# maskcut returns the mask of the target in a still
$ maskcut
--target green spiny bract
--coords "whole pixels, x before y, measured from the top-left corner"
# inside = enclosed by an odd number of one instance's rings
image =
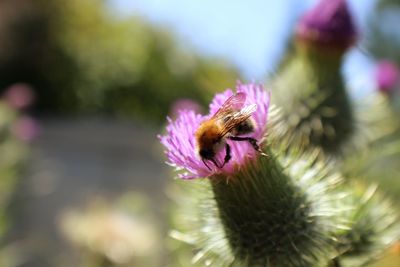
[[[288,131],[284,134],[295,144],[300,145],[304,148],[311,146],[323,148],[321,149],[330,154],[335,154],[342,151],[342,147],[351,137],[355,129],[354,117],[350,102],[344,87],[342,78],[340,72],[340,57],[329,55],[316,51],[311,51],[307,49],[302,50],[299,48],[297,53],[287,64],[276,79],[272,83],[273,94],[279,107],[282,108],[282,114],[284,120],[288,126]]]
[[[349,193],[350,197],[345,199],[350,202],[346,204],[355,208],[349,210],[347,216],[351,222],[351,226],[349,230],[345,231],[338,235],[337,249],[341,254],[334,260],[342,266],[350,266],[348,267],[364,266],[369,262],[376,259],[379,255],[400,237],[398,218],[390,201],[383,198],[376,192],[377,186],[371,186],[365,190],[356,189],[361,186],[354,185],[355,190]]]
[[[400,202],[400,185],[395,178],[399,177],[400,169],[399,159],[400,151],[399,141],[398,137],[400,132],[400,125],[398,122],[399,118],[391,107],[386,96],[380,95],[373,95],[361,103],[365,106],[358,116],[369,132],[368,149],[360,150],[347,156],[342,167],[342,171],[349,177],[360,177],[366,184],[377,183],[380,185],[380,190],[390,194],[393,200]]]

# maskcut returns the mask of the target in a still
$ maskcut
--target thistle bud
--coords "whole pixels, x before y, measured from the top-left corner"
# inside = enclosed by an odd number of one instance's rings
[[[347,4],[345,0],[321,0],[316,6],[309,11],[302,17],[297,25],[295,35],[297,42],[307,47],[319,49],[343,52],[356,42],[358,34],[349,11]]]

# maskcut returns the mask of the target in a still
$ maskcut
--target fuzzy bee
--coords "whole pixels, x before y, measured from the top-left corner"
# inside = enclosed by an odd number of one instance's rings
[[[230,145],[225,141],[228,139],[234,141],[244,141],[249,142],[256,151],[262,153],[256,139],[255,138],[242,136],[251,133],[255,131],[255,125],[251,117],[257,108],[256,104],[244,106],[246,94],[241,92],[235,94],[228,98],[214,115],[207,120],[201,123],[195,133],[195,137],[197,144],[198,154],[207,168],[211,170],[206,161],[210,161],[218,168],[223,168],[226,163],[228,163],[231,158],[231,150]],[[217,161],[215,157],[220,150],[224,148],[225,146],[225,156],[222,164]]]

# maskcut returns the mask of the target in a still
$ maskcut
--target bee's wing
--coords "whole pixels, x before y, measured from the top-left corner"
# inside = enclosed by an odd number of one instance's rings
[[[212,117],[212,118],[217,120],[225,117],[229,114],[240,111],[242,108],[245,102],[246,98],[246,94],[241,92],[240,92],[233,95],[226,100],[218,110]]]
[[[239,111],[231,113],[224,118],[223,119],[222,126],[223,124],[223,129],[220,134],[222,135],[220,136],[224,136],[230,132],[234,128],[241,123],[245,121],[255,112],[257,108],[257,104],[252,104],[245,107]]]

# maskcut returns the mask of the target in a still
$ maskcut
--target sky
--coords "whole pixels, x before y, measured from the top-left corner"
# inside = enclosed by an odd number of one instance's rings
[[[110,7],[119,16],[140,15],[150,22],[169,28],[177,34],[178,38],[199,53],[210,56],[221,57],[232,63],[240,69],[246,79],[253,80],[262,80],[273,73],[274,67],[281,57],[285,47],[285,42],[290,36],[294,24],[300,15],[314,4],[316,0],[279,0],[275,1],[261,0],[204,0],[200,1],[176,0],[109,0]],[[344,73],[349,83],[356,87],[362,85],[371,74],[373,67],[371,60],[362,53],[360,49],[355,48],[346,58],[346,62],[344,66]],[[372,9],[375,0],[349,0],[349,5],[357,25],[362,31],[366,26],[368,12]]]

